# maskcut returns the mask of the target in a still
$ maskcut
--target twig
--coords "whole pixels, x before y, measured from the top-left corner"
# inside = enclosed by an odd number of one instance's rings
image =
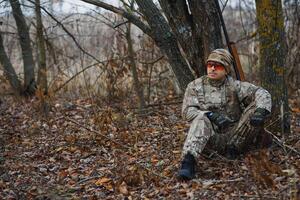
[[[80,181],[76,183],[78,185],[93,179],[99,178],[103,176],[104,175],[97,175],[99,176],[95,176],[89,177]]]
[[[178,104],[182,103],[182,100],[180,100],[178,101],[171,102],[163,103],[149,104],[148,107],[153,107],[165,105],[169,105]]]
[[[237,182],[244,181],[245,179],[241,177],[239,178],[234,179],[222,180],[195,180],[193,181],[198,182],[204,185],[209,186],[222,183],[228,183]]]
[[[251,198],[252,199],[253,198],[262,199],[262,197],[258,195],[232,195],[232,197],[237,197],[241,198],[239,197],[246,198]],[[278,198],[273,196],[269,196],[269,194],[264,194],[266,195],[262,196],[268,199],[278,199]]]
[[[280,145],[287,148],[296,153],[299,155],[300,155],[300,152],[298,151],[294,148],[290,146],[285,144],[286,143],[282,141],[275,135],[270,131],[265,128],[264,130],[271,135],[273,135],[271,136],[277,140],[277,143],[278,141]]]
[[[120,146],[130,150],[130,147],[127,146],[118,142],[111,138],[106,136],[106,135],[101,134],[99,131],[92,130],[92,129],[85,126],[81,124],[80,124],[76,121],[70,118],[66,117],[67,120],[79,126],[80,127],[85,129],[89,131],[97,134],[115,143],[116,144],[120,145]]]

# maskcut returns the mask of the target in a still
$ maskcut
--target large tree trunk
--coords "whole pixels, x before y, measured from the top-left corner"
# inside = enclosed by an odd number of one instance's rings
[[[153,38],[157,45],[167,56],[172,69],[178,81],[180,88],[184,91],[188,83],[192,81],[194,77],[188,65],[182,55],[178,46],[176,37],[171,30],[169,25],[152,0],[135,0],[147,21],[152,30],[152,34],[151,37]]]
[[[34,94],[35,90],[35,85],[34,66],[35,66],[33,58],[32,50],[30,42],[29,30],[28,28],[18,0],[10,0],[10,2],[12,9],[14,18],[16,22],[21,47],[24,67],[24,90],[25,94],[30,95]]]
[[[285,73],[286,69],[285,65],[286,51],[285,39],[284,22],[281,1],[277,0],[256,0],[256,9],[257,13],[258,29],[260,45],[260,77],[262,82],[262,86],[270,92],[272,96],[274,116],[275,116],[279,113],[281,108],[283,108],[284,117],[283,118],[284,131],[289,131],[288,112],[288,100],[287,89],[284,78]]]
[[[20,94],[21,90],[21,84],[13,67],[8,57],[4,48],[3,41],[3,39],[1,33],[0,34],[0,62],[4,69],[4,74],[6,78],[7,78],[11,85],[15,93],[16,93]]]
[[[199,37],[202,37],[203,43],[204,58],[206,59],[211,51],[217,48],[224,48],[224,45],[222,41],[222,33],[220,20],[218,16],[218,13],[217,6],[214,1],[208,0],[188,0],[190,9],[193,16],[193,20],[196,28],[195,29],[196,32]]]
[[[41,15],[40,4],[40,0],[36,0],[35,3],[35,9],[37,25],[37,38],[38,54],[38,61],[39,65],[38,70],[38,75],[37,82],[38,86],[45,94],[48,92],[47,81],[47,76],[46,59],[45,40],[43,34],[43,27]]]
[[[167,18],[171,28],[179,42],[182,48],[191,67],[194,71],[198,77],[205,74],[205,61],[209,53],[214,49],[222,47],[222,38],[220,24],[217,13],[216,6],[213,1],[204,0],[200,1],[190,0],[188,2],[185,0],[177,0],[173,1],[167,0],[159,0],[161,6]]]

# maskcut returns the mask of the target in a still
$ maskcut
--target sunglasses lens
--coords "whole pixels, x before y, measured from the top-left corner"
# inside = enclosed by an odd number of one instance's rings
[[[223,70],[224,69],[223,65],[216,63],[207,63],[206,67],[207,65],[207,68],[211,68],[214,67],[215,70]]]

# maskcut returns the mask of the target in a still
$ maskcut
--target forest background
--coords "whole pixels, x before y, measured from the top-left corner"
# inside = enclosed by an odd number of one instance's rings
[[[272,198],[297,199],[300,194],[299,132],[300,128],[299,51],[299,5],[299,1],[257,0],[219,1],[229,36],[236,44],[247,81],[263,86],[271,92],[274,103],[274,113],[265,129],[273,136],[274,144],[272,149],[254,152],[239,160],[230,161],[222,157],[202,158],[199,179],[189,183],[181,183],[175,178],[180,160],[180,152],[188,126],[180,117],[182,94],[188,82],[205,73],[204,66],[205,59],[210,51],[218,47],[226,47],[214,1],[125,1],[104,1],[90,0],[76,1],[2,0],[0,4],[0,34],[1,162],[0,197],[7,198],[109,198],[208,198]]]

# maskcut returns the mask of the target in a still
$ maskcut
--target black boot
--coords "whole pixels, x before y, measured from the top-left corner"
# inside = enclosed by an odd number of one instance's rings
[[[186,180],[190,180],[194,178],[195,174],[195,168],[196,162],[194,156],[189,153],[187,154],[186,154],[182,162],[181,169],[179,170],[178,177],[181,179]]]

